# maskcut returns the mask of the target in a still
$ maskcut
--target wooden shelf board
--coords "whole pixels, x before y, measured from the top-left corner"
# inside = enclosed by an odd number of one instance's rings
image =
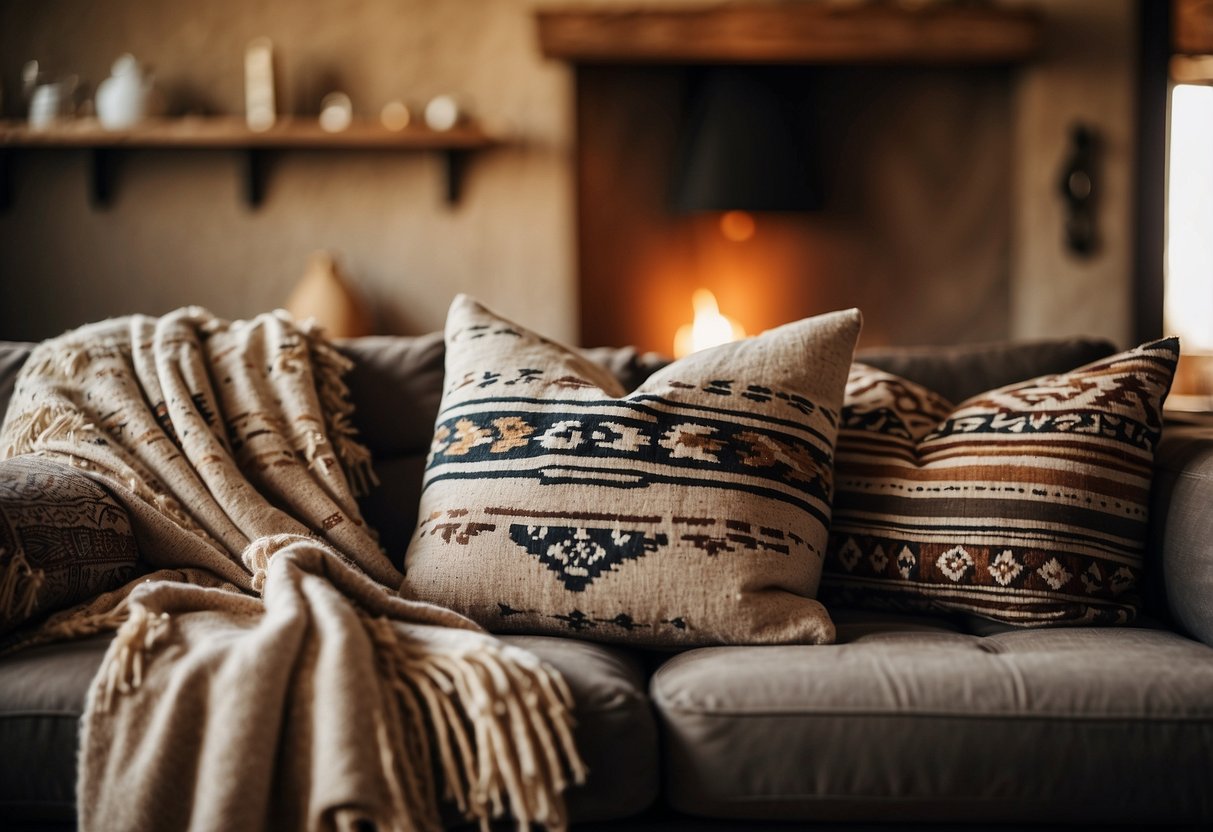
[[[0,211],[10,204],[11,158],[23,150],[83,150],[91,152],[91,195],[93,204],[103,208],[111,203],[115,186],[115,157],[129,150],[225,150],[241,152],[246,158],[244,181],[245,200],[255,208],[265,199],[268,161],[278,150],[434,152],[443,158],[448,205],[459,201],[466,159],[472,152],[500,145],[504,141],[473,125],[462,125],[445,132],[412,126],[396,132],[372,122],[353,123],[347,130],[336,133],[325,132],[313,119],[282,119],[267,131],[251,131],[240,117],[190,117],[149,120],[127,130],[106,130],[94,119],[69,119],[41,129],[33,129],[23,122],[0,122]]]
[[[548,9],[537,12],[540,42],[545,56],[580,63],[794,63],[817,64],[1007,64],[1025,61],[1040,51],[1042,22],[1035,10],[992,6],[944,6],[913,11],[886,4],[836,6],[822,2],[726,4],[682,9]]]
[[[239,117],[154,119],[127,130],[106,130],[94,119],[68,120],[43,129],[32,129],[23,122],[0,122],[0,146],[16,148],[169,149],[315,149],[355,150],[359,149],[456,151],[481,149],[500,144],[500,140],[474,126],[461,126],[442,132],[412,126],[400,131],[392,131],[372,122],[356,123],[340,133],[327,133],[312,119],[282,119],[271,129],[261,132],[251,131]]]

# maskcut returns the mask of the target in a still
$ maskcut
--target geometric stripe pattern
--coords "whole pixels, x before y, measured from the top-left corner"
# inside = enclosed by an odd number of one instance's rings
[[[920,385],[858,363],[851,369],[838,440],[834,512],[822,592],[827,603],[918,611],[966,612],[1021,626],[1128,622],[1137,612],[1154,452],[1162,432],[1162,410],[1178,357],[1178,339],[1165,339],[1095,362],[1065,374],[1042,377],[978,395],[956,407]]]
[[[538,398],[472,399],[444,409],[439,418],[427,468],[426,486],[443,479],[530,478],[544,484],[579,482],[611,488],[643,488],[656,482],[695,488],[709,486],[768,497],[807,511],[826,523],[832,460],[826,438],[809,426],[755,412],[731,410],[723,407],[694,407],[652,395],[633,399],[605,399],[563,402]]]
[[[846,375],[860,322],[857,311],[821,316],[671,363],[628,394],[608,372],[571,349],[553,343],[461,296],[448,316],[445,388],[423,480],[418,526],[406,557],[405,593],[461,611],[492,631],[569,634],[587,638],[664,646],[731,643],[825,642],[833,638],[833,624],[815,596],[823,564],[833,489],[834,451]]]

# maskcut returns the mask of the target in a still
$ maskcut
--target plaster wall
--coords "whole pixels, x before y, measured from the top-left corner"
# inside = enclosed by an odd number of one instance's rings
[[[302,274],[308,253],[323,246],[338,252],[346,271],[377,310],[382,332],[421,332],[440,327],[452,294],[463,290],[559,338],[574,338],[573,213],[571,203],[569,72],[539,55],[529,0],[329,0],[322,2],[211,0],[201,3],[136,0],[16,0],[0,4],[0,70],[11,102],[22,62],[35,57],[53,74],[77,73],[94,85],[108,75],[112,59],[127,50],[154,68],[174,112],[243,113],[243,51],[249,40],[265,34],[276,44],[280,112],[315,113],[322,95],[337,88],[352,96],[356,115],[376,117],[383,103],[398,96],[418,103],[444,91],[464,95],[483,120],[509,134],[509,145],[471,158],[461,203],[446,207],[440,159],[431,154],[289,152],[275,159],[265,203],[256,211],[242,203],[242,156],[230,151],[139,152],[123,158],[114,205],[104,212],[88,207],[86,152],[24,152],[15,173],[13,209],[0,217],[0,338],[41,338],[87,320],[134,311],[157,313],[188,303],[201,304],[226,317],[246,316],[279,305]]]
[[[1011,259],[1011,334],[1016,337],[1044,337],[1061,334],[1097,334],[1126,346],[1132,332],[1133,222],[1136,105],[1135,78],[1137,56],[1136,5],[1132,0],[1051,0],[1041,5],[1048,18],[1044,54],[1021,72],[1013,107],[1017,153],[1014,201],[1014,242]],[[1059,186],[1071,124],[1082,122],[1095,128],[1099,144],[1096,190],[1100,244],[1094,257],[1076,258],[1062,244],[1064,213]]]

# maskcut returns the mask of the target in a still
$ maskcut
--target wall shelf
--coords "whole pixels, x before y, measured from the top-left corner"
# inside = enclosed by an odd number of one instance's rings
[[[502,144],[501,140],[475,126],[467,125],[440,132],[417,126],[395,132],[373,123],[356,123],[340,133],[327,133],[312,119],[281,119],[272,129],[254,133],[239,117],[190,117],[151,120],[128,130],[106,130],[94,119],[75,119],[43,129],[32,129],[23,122],[0,122],[0,208],[10,205],[13,156],[22,150],[88,150],[91,154],[91,194],[94,205],[105,207],[112,201],[118,156],[126,150],[235,150],[245,154],[244,194],[250,207],[260,206],[265,196],[267,173],[273,155],[290,150],[432,152],[441,156],[445,167],[447,203],[454,205],[459,199],[464,168],[470,153]]]
[[[537,12],[540,42],[545,56],[575,63],[745,63],[973,65],[1018,63],[1037,55],[1042,41],[1042,19],[1032,9],[942,4],[912,11],[885,2],[842,6],[821,2],[770,3],[720,4],[698,7],[654,9],[548,9]]]

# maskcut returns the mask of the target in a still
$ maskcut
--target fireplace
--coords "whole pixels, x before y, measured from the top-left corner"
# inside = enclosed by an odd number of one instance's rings
[[[754,61],[795,79],[795,86],[808,86],[814,160],[822,189],[818,210],[724,213],[680,211],[672,192],[685,147],[691,92],[706,66],[747,62],[731,53],[726,61],[679,57],[677,36],[670,34],[671,52],[658,59],[647,53],[643,34],[620,38],[625,54],[613,59],[583,43],[568,48],[551,29],[557,13],[540,29],[547,53],[573,60],[576,104],[576,188],[581,342],[590,345],[614,341],[670,354],[676,331],[691,319],[693,293],[710,289],[722,311],[750,334],[829,309],[859,306],[865,314],[864,345],[968,342],[1011,336],[1009,255],[1013,206],[1012,84],[1015,67],[1004,54],[995,60],[940,55],[852,61],[844,57]],[[915,23],[943,19],[882,5],[843,10],[803,3],[714,8],[775,10],[877,26],[889,16]],[[600,19],[608,31],[623,20],[642,29],[647,13],[631,19],[606,12]],[[657,13],[666,29],[701,13]],[[1009,16],[1018,25],[1031,16]]]

